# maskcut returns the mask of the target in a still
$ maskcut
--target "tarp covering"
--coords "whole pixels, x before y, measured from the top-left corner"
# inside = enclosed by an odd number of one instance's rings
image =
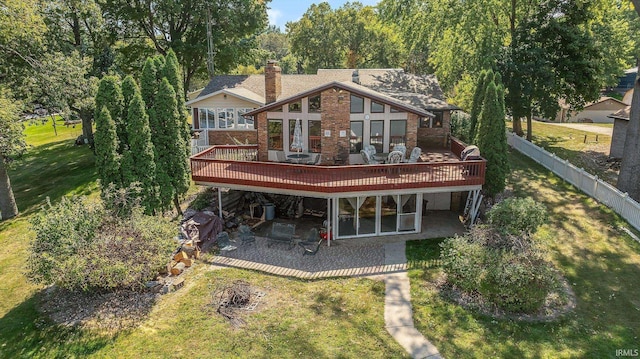
[[[198,212],[181,225],[181,231],[185,237],[186,237],[202,244],[215,239],[218,233],[222,232],[224,223],[223,220],[211,212]]]

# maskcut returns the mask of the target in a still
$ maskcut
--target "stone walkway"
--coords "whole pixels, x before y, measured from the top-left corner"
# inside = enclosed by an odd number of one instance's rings
[[[404,241],[388,243],[365,242],[355,245],[351,242],[332,241],[331,247],[322,246],[315,256],[302,256],[302,248],[297,246],[289,250],[286,244],[275,244],[269,248],[267,238],[257,237],[256,243],[242,246],[235,250],[221,253],[213,258],[212,264],[217,267],[235,267],[256,270],[277,275],[309,279],[336,277],[363,276],[381,278],[385,281],[385,319],[386,329],[394,338],[413,358],[432,359],[441,358],[438,351],[414,326],[412,309],[410,299],[410,284],[407,272],[407,263]]]

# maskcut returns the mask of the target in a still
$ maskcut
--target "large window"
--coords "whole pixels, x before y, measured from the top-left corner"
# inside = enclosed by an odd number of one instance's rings
[[[371,113],[384,113],[385,109],[385,105],[372,100],[371,103]]]
[[[302,110],[301,100],[297,100],[299,101],[292,102],[288,104],[288,111],[291,112],[301,112]]]
[[[268,119],[268,150],[283,150],[283,127],[282,120],[278,119]]]
[[[319,153],[321,152],[321,121],[313,121],[309,120],[308,123],[308,136],[309,136],[308,140],[309,148],[310,152]]]
[[[200,108],[198,112],[198,117],[200,128],[207,129],[218,129],[222,130],[237,129],[254,129],[253,119],[245,120],[241,115],[253,109],[249,108],[219,108],[215,109],[204,108]]]
[[[407,120],[390,120],[390,139],[389,148],[391,149],[397,145],[406,145],[406,126]]]
[[[370,121],[370,144],[376,148],[376,152],[379,153],[385,152],[383,151],[384,135],[384,121],[380,120]]]
[[[308,99],[308,112],[311,113],[317,113],[321,112],[321,96],[322,95],[318,94],[314,96],[310,96]]]
[[[359,154],[363,147],[363,121],[351,121],[350,138],[350,153],[355,154]]]
[[[364,98],[359,96],[351,95],[350,100],[350,112],[353,113],[363,113],[364,111]]]

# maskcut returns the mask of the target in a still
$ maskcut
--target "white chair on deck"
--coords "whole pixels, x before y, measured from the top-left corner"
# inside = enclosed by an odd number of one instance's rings
[[[276,154],[277,162],[286,162],[290,163],[292,161],[289,159],[287,159],[284,151],[276,151]]]
[[[387,163],[390,164],[392,164],[401,163],[402,161],[403,156],[401,151],[399,151],[393,150],[389,155],[387,159]]]
[[[314,160],[310,161],[309,161],[305,164],[312,165],[318,165],[320,163],[321,159],[321,153],[317,154]]]
[[[379,162],[372,157],[366,150],[361,150],[360,152],[363,158],[365,164],[379,164]]]
[[[393,149],[393,151],[397,151],[401,152],[402,156],[402,157],[401,161],[404,162],[406,158],[406,146],[404,145],[395,145]]]
[[[412,151],[409,158],[406,162],[411,163],[416,163],[420,157],[422,152],[421,148],[417,147],[415,147]]]

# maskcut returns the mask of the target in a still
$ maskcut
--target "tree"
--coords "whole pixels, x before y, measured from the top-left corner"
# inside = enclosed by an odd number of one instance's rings
[[[493,197],[504,190],[509,169],[507,156],[508,148],[506,138],[506,133],[503,103],[500,97],[504,97],[501,84],[497,86],[492,78],[487,85],[481,112],[479,116],[478,131],[474,141],[479,148],[483,157],[487,160],[484,190],[489,196]]]
[[[18,214],[18,210],[13,193],[9,176],[7,172],[7,163],[9,163],[12,157],[21,154],[25,149],[26,145],[24,141],[23,128],[19,121],[19,115],[21,108],[20,103],[13,99],[10,93],[0,88],[0,219],[3,220],[14,217]]]
[[[215,66],[217,71],[224,72],[228,71],[244,60],[248,60],[249,50],[255,47],[253,37],[267,25],[266,7],[269,1],[241,0],[217,1],[212,0],[152,1],[107,0],[103,8],[111,21],[133,32],[140,32],[150,40],[158,53],[165,55],[172,48],[183,66],[185,72],[183,88],[188,88],[193,75],[206,71],[207,39],[206,22],[209,13],[213,27],[213,40],[215,56]]]
[[[491,71],[491,76],[485,69],[479,75],[475,89],[470,116],[470,123],[469,138],[473,140],[476,136],[476,132],[477,128],[478,118],[482,109],[482,105],[484,102],[484,96],[486,92],[487,83],[492,80],[493,74]]]
[[[157,168],[157,178],[159,189],[160,208],[166,209],[170,206],[172,201],[178,213],[182,214],[179,204],[179,196],[184,194],[188,190],[190,182],[187,159],[187,153],[184,148],[186,145],[182,136],[178,113],[176,107],[176,94],[168,80],[163,78],[158,89],[153,109],[155,123],[150,126],[158,128],[152,138],[155,149]]]
[[[333,11],[327,1],[316,5],[312,5],[298,22],[287,24],[287,32],[291,42],[291,52],[303,61],[306,73],[314,73],[319,68],[356,68],[397,67],[402,65],[405,59],[404,46],[395,26],[383,23],[371,6],[363,6],[360,2],[348,3]]]
[[[116,124],[112,119],[109,111],[106,105],[103,105],[96,118],[96,130],[94,140],[96,159],[96,165],[101,183],[102,195],[104,196],[109,185],[113,184],[118,188],[123,188],[120,164],[121,158],[117,151],[118,147],[118,143],[116,131]]]
[[[127,131],[128,145],[129,149],[125,153],[122,160],[122,169],[124,185],[126,187],[135,182],[139,182],[142,192],[140,193],[141,205],[147,213],[154,213],[158,203],[157,196],[156,169],[154,149],[151,137],[151,132],[145,106],[137,86],[134,81],[133,94],[128,106]],[[128,86],[123,85],[123,90]]]
[[[630,197],[637,201],[640,201],[640,75],[640,71],[635,80],[629,119],[626,131],[624,151],[624,156],[622,160],[620,172],[617,183],[617,188],[622,191],[628,193]],[[640,17],[640,0],[632,0],[635,9]],[[640,55],[638,55],[637,65],[640,66]]]
[[[176,93],[176,110],[178,114],[178,125],[180,129],[180,134],[182,137],[185,144],[185,149],[187,158],[191,155],[189,144],[191,139],[190,126],[188,123],[187,118],[188,117],[185,104],[185,99],[182,84],[182,74],[178,60],[174,51],[170,49],[167,54],[163,71],[163,76],[166,77]]]
[[[116,139],[122,138],[126,138],[126,128],[125,123],[122,119],[123,105],[124,98],[123,97],[119,78],[115,76],[105,76],[100,80],[95,99],[95,112],[94,117],[97,119],[104,106],[107,110],[111,119],[114,123],[117,136]],[[119,154],[122,154],[124,144],[118,143],[118,147],[116,148]]]

